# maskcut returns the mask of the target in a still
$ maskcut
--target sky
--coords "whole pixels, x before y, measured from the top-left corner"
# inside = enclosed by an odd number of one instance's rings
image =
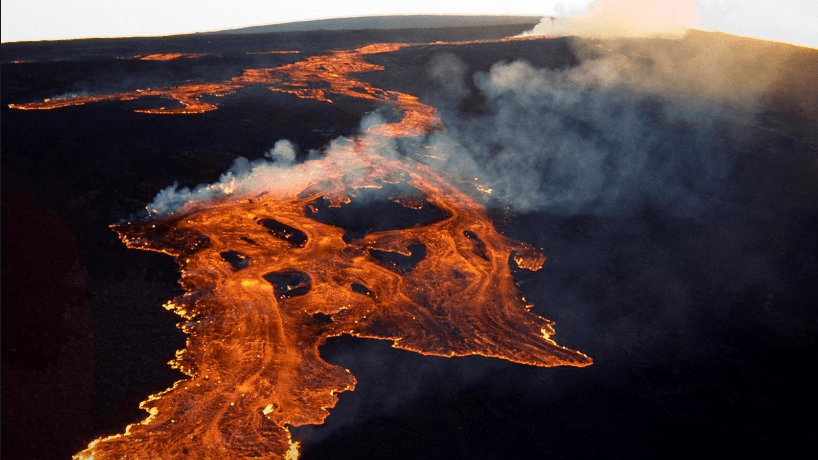
[[[401,2],[364,0],[292,0],[288,1],[250,0],[4,0],[0,5],[2,42],[83,38],[169,35],[337,17],[403,14],[464,14],[576,16],[588,13],[589,0],[405,0]],[[694,4],[698,17],[690,27],[780,41],[818,48],[818,3],[814,0],[636,0],[640,2]],[[607,0],[611,2],[634,2],[634,0]]]

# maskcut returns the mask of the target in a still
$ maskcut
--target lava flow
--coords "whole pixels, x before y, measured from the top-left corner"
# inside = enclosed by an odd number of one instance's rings
[[[305,98],[331,103],[330,95],[340,95],[392,104],[408,109],[407,115],[413,117],[417,125],[434,124],[437,119],[434,108],[418,103],[415,96],[377,88],[365,82],[351,78],[349,74],[382,70],[384,67],[365,62],[363,55],[395,51],[410,44],[373,44],[350,50],[339,50],[327,55],[316,56],[291,64],[273,68],[245,69],[241,75],[219,83],[192,82],[167,88],[153,89],[137,89],[132,91],[98,95],[76,95],[23,104],[9,104],[9,108],[23,110],[47,110],[104,101],[129,101],[142,98],[160,98],[178,102],[182,106],[135,110],[136,112],[154,114],[187,114],[202,113],[217,109],[217,104],[202,101],[203,96],[221,97],[252,85],[266,86],[273,91],[288,93]],[[396,131],[398,124],[391,124],[380,127],[392,136],[422,134],[407,124],[400,125],[411,130],[404,132]],[[152,56],[177,56],[173,54]]]
[[[404,113],[401,122],[373,127],[359,137],[329,145],[323,157],[292,166],[272,181],[224,192],[224,196],[204,203],[191,202],[176,212],[144,222],[112,226],[129,247],[169,254],[179,263],[184,294],[164,305],[186,320],[180,327],[188,336],[186,347],[171,364],[190,377],[140,404],[151,415],[143,422],[128,426],[125,433],[94,441],[75,459],[297,458],[299,444],[293,441],[288,427],[322,423],[336,403],[338,393],[354,389],[356,380],[347,369],[323,361],[318,348],[330,338],[343,335],[392,341],[393,347],[436,356],[483,355],[536,366],[588,366],[590,357],[554,343],[552,323],[530,311],[513,281],[510,262],[522,269],[538,270],[546,259],[538,249],[505,237],[496,230],[482,205],[425,165],[401,156],[381,153],[391,137],[424,134],[439,126],[434,109],[420,103],[415,97],[378,89],[349,77],[349,73],[378,69],[360,57],[368,52],[386,52],[404,45],[372,45],[355,50],[336,52],[275,69],[249,70],[235,82],[276,81],[293,94],[329,102],[329,94],[344,94],[392,103]],[[390,213],[421,215],[382,226],[385,214],[353,231],[333,215],[350,213],[360,197],[380,190]]]
[[[167,88],[154,89],[150,88],[99,95],[76,95],[45,99],[44,101],[19,104],[9,104],[9,108],[21,110],[48,110],[103,101],[129,101],[142,98],[159,98],[177,102],[182,106],[172,108],[138,109],[134,112],[153,114],[194,114],[208,112],[218,108],[216,104],[202,101],[203,96],[223,97],[248,86],[267,86],[269,90],[294,94],[300,97],[332,103],[329,95],[333,94],[366,99],[397,105],[409,109],[404,115],[415,117],[416,124],[433,124],[437,119],[434,109],[418,102],[415,96],[393,91],[386,91],[351,77],[350,74],[383,70],[384,67],[366,62],[363,55],[392,52],[408,46],[416,46],[420,44],[398,43],[378,43],[360,47],[356,49],[335,51],[328,55],[313,56],[306,60],[274,68],[245,69],[241,75],[219,83],[192,82]],[[171,60],[183,57],[190,58],[200,57],[207,54],[165,53],[134,57],[145,60]],[[380,127],[386,135],[397,136],[422,134],[415,127],[405,132],[396,131],[400,124],[391,124]],[[486,40],[435,42],[425,45],[463,45],[489,42]],[[298,51],[270,51],[265,53],[253,52],[247,54],[298,54]],[[493,41],[533,40],[537,37],[512,37]]]
[[[155,54],[142,55],[138,55],[134,56],[134,59],[149,61],[170,61],[184,58],[187,59],[193,59],[203,57],[208,55],[208,53],[153,53]]]

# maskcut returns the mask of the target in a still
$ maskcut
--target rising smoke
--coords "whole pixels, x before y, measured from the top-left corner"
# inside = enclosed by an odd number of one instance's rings
[[[601,38],[648,37],[679,37],[685,34],[686,28],[695,25],[697,21],[697,13],[694,0],[670,0],[666,1],[646,0],[598,0],[589,4],[587,14],[578,14],[570,18],[558,17],[544,17],[536,27],[523,35],[575,36]]]
[[[780,102],[810,120],[818,106],[814,95],[780,99],[779,88],[798,89],[781,78],[797,52],[785,47],[709,34],[691,33],[680,39],[628,40],[611,41],[574,39],[571,47],[581,64],[567,69],[538,68],[525,61],[498,62],[485,72],[470,71],[469,64],[451,53],[437,54],[428,63],[428,78],[435,85],[426,96],[439,110],[445,130],[423,138],[421,161],[462,178],[477,178],[498,200],[487,204],[508,206],[522,214],[535,212],[565,225],[543,233],[549,260],[540,279],[526,293],[536,306],[547,305],[549,318],[561,318],[560,335],[573,332],[599,362],[622,360],[637,346],[641,356],[660,361],[668,358],[661,347],[644,347],[698,328],[686,324],[724,315],[740,300],[764,294],[765,299],[784,298],[792,291],[791,263],[784,260],[781,241],[798,241],[800,228],[786,221],[773,219],[773,208],[757,202],[756,186],[775,188],[764,172],[747,176],[742,156],[754,148],[748,139],[759,129],[759,115]],[[238,159],[218,183],[189,189],[167,188],[149,206],[154,213],[167,213],[193,203],[235,194],[255,194],[272,188],[298,191],[319,178],[334,161],[354,168],[355,159],[332,147],[302,164],[295,161],[297,150],[289,141],[279,141],[263,160]],[[383,380],[387,384],[369,387],[384,414],[418,398],[428,381],[452,381],[452,375],[441,376],[434,366],[403,371],[405,360],[375,344],[361,359],[341,348],[329,361],[351,367],[362,383],[353,398],[367,390],[364,382]],[[307,435],[317,441],[372,410],[341,402],[326,425]],[[471,381],[482,379],[487,369],[471,360],[454,374],[472,373]],[[411,154],[406,143],[380,142],[383,155]],[[378,113],[362,119],[360,137],[384,120]],[[377,363],[361,371],[356,359]],[[683,347],[680,339],[673,344],[674,353]],[[482,101],[475,110],[466,100]],[[550,389],[560,391],[557,380]]]
[[[428,79],[434,83],[427,98],[438,107],[446,129],[426,137],[422,148],[435,154],[420,157],[429,165],[464,178],[476,178],[501,204],[522,212],[543,211],[564,215],[591,213],[610,215],[635,210],[646,201],[671,210],[679,216],[696,216],[717,199],[733,166],[727,152],[717,146],[729,143],[738,149],[745,130],[751,128],[760,107],[764,107],[781,82],[779,77],[795,52],[789,48],[694,32],[682,39],[608,40],[573,39],[571,47],[581,64],[565,69],[536,68],[524,61],[498,62],[487,72],[470,72],[468,64],[450,52],[434,55],[428,65]],[[217,183],[179,189],[176,184],[161,191],[148,207],[150,214],[164,214],[193,203],[233,194],[261,193],[266,188],[293,190],[321,177],[325,167],[334,162],[355,162],[330,145],[323,155],[313,151],[308,158],[324,158],[328,161],[309,161],[294,168],[296,147],[282,139],[263,158],[255,161],[239,158]],[[367,136],[370,128],[385,122],[377,112],[362,119],[358,136]],[[460,109],[465,98],[484,100],[483,110],[465,113]],[[801,98],[795,101],[806,115],[816,111],[818,101]],[[382,139],[376,143],[385,155],[394,155],[398,149],[394,142]]]
[[[252,162],[243,157],[237,158],[227,172],[223,173],[218,182],[211,184],[203,184],[192,189],[188,187],[179,188],[177,183],[163,189],[147,207],[149,214],[162,215],[178,210],[189,203],[203,202],[235,193],[241,194],[261,189],[260,181],[262,177],[288,177],[291,168],[295,161],[296,155],[296,147],[288,140],[279,140],[272,149],[264,154],[264,158]],[[266,186],[275,188],[277,184],[284,185],[283,181],[265,181]]]
[[[163,189],[147,207],[149,215],[159,216],[174,212],[196,204],[230,196],[250,196],[268,192],[284,192],[286,196],[294,195],[325,175],[326,168],[334,164],[343,163],[349,168],[354,168],[355,158],[343,154],[344,150],[328,147],[326,161],[308,161],[324,156],[315,151],[308,152],[306,162],[296,165],[297,147],[287,140],[279,140],[262,158],[252,161],[242,157],[237,158],[227,172],[221,175],[219,181],[211,184],[203,184],[193,188],[185,187],[180,189],[177,183]],[[345,138],[336,139],[335,144],[347,142]]]
[[[704,197],[716,195],[722,181],[730,171],[730,164],[713,150],[714,130],[729,131],[728,123],[714,114],[719,108],[706,106],[701,102],[687,106],[660,100],[654,92],[641,89],[649,84],[647,79],[636,79],[631,63],[619,56],[587,62],[568,70],[537,69],[523,61],[496,63],[489,72],[474,74],[474,83],[486,100],[487,108],[484,113],[461,116],[454,110],[443,111],[447,132],[430,136],[429,141],[436,154],[430,165],[468,177],[476,177],[493,190],[492,194],[519,211],[545,211],[561,214],[588,212],[607,214],[620,213],[650,199],[683,215],[695,215]]]
[[[446,131],[428,137],[436,155],[426,157],[429,164],[464,177],[475,177],[493,191],[493,195],[520,212],[541,211],[562,215],[592,214],[611,215],[632,212],[647,203],[669,210],[676,216],[695,217],[720,201],[737,153],[749,149],[750,133],[758,130],[762,114],[771,110],[798,114],[809,121],[818,115],[818,97],[802,74],[813,67],[803,65],[802,49],[782,44],[690,31],[681,39],[627,39],[609,40],[570,38],[570,48],[581,64],[567,69],[535,68],[526,61],[498,62],[486,72],[469,72],[467,64],[452,54],[439,54],[429,62],[428,77],[437,86],[430,97],[439,108]],[[481,110],[464,110],[464,99],[484,101]],[[615,24],[622,12],[600,15],[608,26]],[[469,94],[472,87],[479,94]]]
[[[429,80],[435,85],[426,99],[439,110],[447,130],[427,136],[421,148],[434,154],[420,157],[430,165],[463,178],[475,178],[502,204],[522,212],[543,211],[564,215],[591,213],[606,215],[626,213],[647,202],[671,210],[679,216],[696,216],[716,200],[732,167],[728,153],[718,145],[730,144],[737,149],[763,107],[801,113],[806,119],[818,119],[818,95],[791,77],[803,62],[796,47],[689,30],[697,21],[696,3],[690,0],[666,2],[650,0],[601,0],[590,5],[587,13],[568,20],[546,17],[526,35],[572,36],[570,48],[581,64],[567,69],[536,68],[524,61],[498,62],[486,72],[471,72],[468,64],[451,53],[434,54],[427,67]],[[320,177],[325,167],[335,161],[354,162],[354,158],[340,158],[331,145],[325,151],[330,157],[294,168],[295,146],[283,139],[264,158],[252,162],[240,157],[216,184],[180,189],[175,185],[164,189],[148,207],[150,213],[163,214],[193,203],[231,194],[261,193],[265,187],[289,189]],[[385,122],[378,112],[362,119],[358,136],[369,136],[371,127]],[[483,111],[465,113],[460,109],[465,99],[484,101]],[[396,142],[382,139],[375,143],[384,155],[396,155]],[[314,152],[308,158],[323,157]]]

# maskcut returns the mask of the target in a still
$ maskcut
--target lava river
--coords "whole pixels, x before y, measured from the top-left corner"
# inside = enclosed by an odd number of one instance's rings
[[[187,335],[187,344],[171,364],[189,376],[163,392],[150,397],[140,405],[150,414],[145,421],[128,426],[125,433],[93,441],[76,459],[189,459],[297,458],[299,444],[292,440],[288,427],[322,423],[342,392],[354,389],[356,380],[347,369],[323,361],[318,348],[332,337],[343,335],[392,341],[394,347],[434,356],[482,355],[535,366],[587,366],[593,361],[585,355],[554,343],[552,323],[532,312],[513,281],[510,262],[525,270],[538,270],[545,259],[540,250],[500,235],[481,204],[428,167],[403,156],[378,153],[395,137],[420,135],[441,127],[435,110],[411,95],[383,90],[353,78],[349,74],[382,69],[363,60],[366,54],[394,51],[408,44],[378,44],[332,53],[272,69],[247,69],[242,75],[221,83],[193,83],[175,87],[12,106],[21,109],[45,109],[109,99],[127,100],[150,95],[179,100],[182,109],[155,109],[159,113],[191,113],[217,108],[200,100],[204,94],[223,95],[252,84],[330,103],[334,94],[365,98],[388,104],[404,115],[401,121],[371,127],[363,135],[328,146],[323,157],[291,166],[278,180],[242,189],[222,188],[222,196],[206,202],[190,202],[178,211],[143,222],[112,226],[130,248],[168,253],[179,264],[184,294],[164,305],[184,319],[180,326]],[[372,191],[385,191],[384,200],[407,215],[423,215],[407,224],[353,232],[334,222],[332,216],[351,210],[358,198]]]

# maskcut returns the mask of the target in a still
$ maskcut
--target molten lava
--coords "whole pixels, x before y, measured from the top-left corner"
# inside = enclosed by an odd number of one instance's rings
[[[270,90],[293,94],[299,97],[328,102],[333,102],[327,95],[334,94],[383,102],[407,107],[417,123],[429,123],[436,118],[434,109],[419,103],[415,96],[393,91],[386,91],[350,77],[350,73],[360,73],[383,70],[382,66],[369,63],[364,60],[363,55],[392,52],[408,46],[417,46],[409,43],[382,43],[367,45],[356,49],[335,51],[328,55],[314,56],[306,60],[275,68],[247,69],[241,75],[220,83],[189,83],[161,89],[137,89],[133,91],[98,95],[79,95],[49,99],[39,102],[19,104],[9,104],[9,108],[21,110],[47,110],[111,100],[127,101],[149,97],[168,99],[178,102],[182,106],[173,108],[139,109],[134,112],[153,114],[189,114],[202,113],[217,109],[217,105],[200,100],[205,96],[221,97],[251,85],[267,86]],[[134,57],[142,59],[169,60],[181,57],[194,58],[205,54],[168,53]],[[419,134],[415,127],[406,132],[397,132],[392,124],[381,128],[393,136]],[[485,40],[434,42],[427,45],[459,45],[488,42]],[[513,37],[496,41],[533,40],[537,37]],[[263,54],[295,54],[299,51],[270,51]]]
[[[246,54],[251,55],[265,55],[286,54],[300,54],[300,51],[296,50],[274,50],[272,51],[247,52]]]
[[[379,89],[351,78],[349,74],[381,69],[362,60],[364,54],[394,51],[405,44],[375,44],[349,51],[338,51],[274,69],[250,69],[230,82],[179,86],[161,93],[193,108],[202,94],[224,94],[250,84],[266,84],[272,89],[328,102],[331,94],[377,100],[394,105],[404,113],[401,122],[376,126],[351,141],[332,144],[322,158],[295,165],[276,180],[240,191],[224,190],[224,197],[205,203],[188,203],[182,210],[145,222],[113,226],[128,247],[170,254],[179,263],[184,294],[164,305],[186,320],[180,327],[188,336],[187,345],[171,364],[190,377],[140,404],[151,415],[143,422],[128,426],[124,434],[93,441],[76,459],[183,459],[296,458],[298,447],[287,427],[322,423],[336,403],[338,393],[354,389],[356,381],[347,369],[323,361],[318,348],[332,337],[343,335],[392,341],[394,347],[434,356],[482,355],[537,366],[588,366],[592,359],[554,343],[552,323],[530,311],[512,279],[510,262],[525,270],[538,270],[546,259],[539,250],[499,234],[480,203],[452,185],[427,166],[404,157],[378,154],[391,137],[421,135],[439,127],[435,111],[413,96]],[[406,191],[383,195],[392,205],[431,216],[422,222],[350,232],[325,217],[329,212],[347,213],[364,192],[389,189]]]
[[[208,53],[154,53],[156,54],[141,55],[137,55],[133,57],[136,59],[150,61],[168,61],[175,60],[183,58],[188,59],[193,59],[203,57],[208,55]]]
[[[342,95],[355,98],[362,98],[397,105],[408,110],[417,126],[435,123],[436,117],[434,109],[419,103],[416,97],[398,92],[382,90],[364,82],[351,78],[349,74],[383,70],[383,67],[365,62],[363,55],[390,52],[411,45],[405,44],[373,44],[350,50],[335,51],[328,55],[314,56],[306,60],[275,68],[247,69],[241,75],[220,83],[199,83],[193,82],[162,89],[139,89],[129,92],[122,92],[103,95],[81,95],[44,100],[40,102],[21,104],[9,104],[9,108],[24,110],[47,110],[109,100],[127,101],[149,97],[168,99],[178,102],[182,107],[134,110],[141,113],[160,114],[186,114],[201,113],[217,109],[215,104],[202,101],[203,96],[224,96],[248,86],[256,85],[267,86],[270,90],[293,94],[299,97],[331,103],[330,95]],[[381,128],[395,135],[421,134],[417,129],[404,124],[405,132],[395,131],[396,125],[387,125]],[[180,57],[176,54],[148,56],[164,56],[169,59]]]

